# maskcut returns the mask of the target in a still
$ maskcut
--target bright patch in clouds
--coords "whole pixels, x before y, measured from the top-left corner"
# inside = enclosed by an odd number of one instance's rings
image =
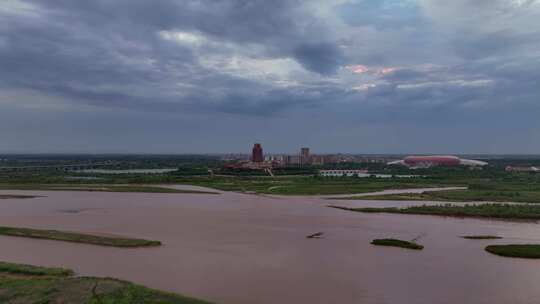
[[[358,91],[366,91],[370,89],[370,88],[374,88],[378,85],[371,83],[367,83],[369,84],[362,84],[358,86],[354,87],[353,86],[353,90]]]
[[[30,3],[25,2],[18,0],[2,0],[2,2],[0,5],[0,18],[2,14],[3,15],[17,15],[25,17],[34,17],[38,16],[38,6]]]
[[[206,38],[204,36],[197,34],[188,32],[176,31],[160,31],[159,36],[163,39],[176,42],[180,44],[192,46],[199,46],[206,42]]]
[[[289,86],[298,83],[292,79],[292,72],[301,73],[305,70],[295,61],[289,58],[277,59],[251,58],[237,54],[230,57],[216,56],[210,56],[201,60],[200,63],[207,68],[238,77],[268,82],[280,86]]]
[[[454,80],[434,82],[427,82],[404,84],[400,84],[396,86],[399,89],[419,89],[437,87],[442,87],[451,86],[460,87],[479,88],[489,86],[495,82],[492,80],[487,79],[465,80],[460,79],[458,80]]]

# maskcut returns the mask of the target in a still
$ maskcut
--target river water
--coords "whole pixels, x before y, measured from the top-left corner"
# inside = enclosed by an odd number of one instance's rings
[[[307,303],[311,304],[348,303],[382,304],[386,303],[441,304],[470,303],[501,304],[540,303],[540,261],[504,258],[486,253],[483,249],[487,244],[521,243],[540,243],[540,226],[535,223],[519,223],[474,219],[460,219],[427,216],[355,213],[325,207],[329,204],[351,206],[409,205],[413,202],[342,201],[311,197],[271,197],[236,193],[206,194],[166,194],[30,191],[0,191],[0,194],[20,194],[41,196],[33,199],[0,199],[0,225],[110,234],[159,240],[165,244],[161,248],[121,249],[53,241],[0,236],[0,261],[73,268],[79,275],[106,276],[129,280],[154,288],[180,293],[225,304],[242,304]],[[416,239],[426,247],[423,251],[412,251],[396,248],[375,247],[369,244],[373,238],[387,238]],[[465,234],[493,234],[504,236],[502,240],[472,241],[457,237]],[[306,239],[306,235],[324,231],[323,239]]]

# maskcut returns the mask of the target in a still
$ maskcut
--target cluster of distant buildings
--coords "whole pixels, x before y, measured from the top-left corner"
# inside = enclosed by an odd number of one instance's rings
[[[324,164],[324,159],[322,156],[312,155],[309,148],[301,148],[299,155],[264,155],[263,148],[260,143],[255,143],[252,149],[252,153],[249,159],[243,159],[243,155],[238,155],[236,162],[229,163],[225,165],[225,168],[236,169],[261,169],[276,168],[297,165],[303,165]]]
[[[264,154],[262,145],[256,142],[253,147],[250,155],[242,154],[235,154],[225,155],[224,160],[232,161],[224,166],[227,168],[261,169],[270,168],[276,168],[292,166],[319,165],[351,162],[364,163],[386,163],[388,158],[374,156],[372,157],[365,157],[342,154],[326,154],[322,155],[316,154],[312,154],[309,147],[302,147],[298,154]]]
[[[331,169],[329,170],[319,170],[319,176],[326,177],[364,177],[387,178],[395,178],[393,177],[402,178],[408,178],[419,177],[419,175],[403,175],[381,174],[371,174],[368,170],[360,169]]]
[[[451,155],[411,156],[398,160],[382,156],[357,156],[341,154],[333,154],[319,155],[311,153],[310,148],[306,147],[301,148],[298,154],[289,155],[285,154],[277,154],[265,155],[261,143],[255,143],[253,147],[250,155],[231,155],[229,159],[233,161],[225,165],[225,168],[242,169],[260,169],[269,170],[273,168],[281,168],[291,166],[318,165],[344,163],[383,163],[387,165],[393,165],[404,166],[412,169],[427,168],[438,166],[452,167],[459,166],[464,166],[474,169],[480,169],[489,164],[484,161],[462,158]],[[320,170],[320,176],[371,176],[367,170],[349,169],[340,170],[336,169],[334,170]],[[540,168],[529,166],[508,166],[505,171],[520,172],[540,172]],[[413,177],[412,175],[402,177]]]
[[[306,147],[301,147],[299,154],[287,155],[268,155],[265,160],[272,162],[278,166],[286,166],[309,165],[322,165],[326,163],[331,163],[339,161],[332,155],[321,155],[311,154],[310,148]]]

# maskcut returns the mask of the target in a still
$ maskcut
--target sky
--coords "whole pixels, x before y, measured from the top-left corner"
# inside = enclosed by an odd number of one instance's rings
[[[103,0],[84,1],[62,0],[2,0],[0,4],[0,153],[204,153],[249,152],[254,142],[261,142],[266,152],[292,153],[307,145],[316,153],[441,153],[540,154],[540,0],[534,0]]]

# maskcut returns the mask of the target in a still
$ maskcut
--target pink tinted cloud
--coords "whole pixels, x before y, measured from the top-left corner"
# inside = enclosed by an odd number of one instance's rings
[[[367,66],[361,65],[352,65],[354,66],[349,66],[353,73],[361,74],[369,72],[370,70]]]
[[[359,74],[364,74],[368,73],[377,76],[382,76],[393,73],[394,72],[400,69],[399,67],[381,67],[371,68],[367,66],[363,65],[352,65],[347,67],[354,73]]]

